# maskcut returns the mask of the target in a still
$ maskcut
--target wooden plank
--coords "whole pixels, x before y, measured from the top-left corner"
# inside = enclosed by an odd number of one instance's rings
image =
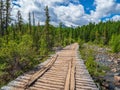
[[[52,84],[55,85],[53,84],[60,86],[58,85],[63,86],[64,86],[64,83],[51,81],[49,80],[42,80],[40,79],[36,82],[40,82]]]
[[[46,65],[33,75],[29,81],[28,82],[27,84],[26,82],[25,89],[26,89],[33,83],[40,77],[53,65],[56,60],[58,56],[57,54],[55,58],[54,58]]]
[[[71,69],[71,62],[70,60],[68,68],[68,72],[66,78],[64,90],[69,90],[70,88],[70,81]]]
[[[71,79],[70,84],[70,90],[75,90],[75,60],[73,58],[72,60],[71,73],[71,77],[70,81]]]

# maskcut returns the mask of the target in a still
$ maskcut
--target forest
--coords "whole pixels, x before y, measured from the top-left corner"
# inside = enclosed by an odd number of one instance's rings
[[[34,12],[29,12],[28,17],[28,21],[29,22],[25,23],[22,17],[21,11],[18,11],[16,19],[11,18],[11,5],[10,0],[0,0],[0,86],[4,85],[18,76],[29,70],[34,67],[41,62],[52,53],[54,53],[53,47],[63,47],[72,43],[77,42],[81,45],[81,43],[86,42],[91,42],[95,44],[106,46],[111,48],[113,53],[119,53],[120,51],[120,21],[116,21],[116,22],[113,21],[101,22],[97,24],[92,22],[87,25],[80,26],[76,27],[68,27],[64,26],[62,22],[60,22],[59,26],[54,26],[50,24],[50,20],[49,9],[47,5],[45,8],[45,16],[46,18],[45,25],[41,25],[40,22],[36,23],[35,20],[35,16]]]

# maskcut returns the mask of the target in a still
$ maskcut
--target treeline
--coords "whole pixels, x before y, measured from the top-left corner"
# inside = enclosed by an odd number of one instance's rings
[[[84,41],[85,42],[89,42],[89,41],[97,44],[108,45],[112,47],[113,52],[120,52],[120,21],[117,22],[109,21],[105,23],[101,22],[99,24],[91,23],[88,25],[83,26],[74,28],[70,27],[65,27],[61,22],[58,27],[53,27],[55,26],[50,25],[50,19],[49,10],[47,6],[45,8],[45,16],[46,18],[45,25],[40,25],[40,22],[36,23],[35,17],[35,13],[31,11],[28,15],[28,23],[24,23],[21,12],[19,11],[18,11],[16,19],[11,18],[11,12],[12,8],[10,4],[10,0],[0,0],[0,84],[1,86],[5,84],[19,75],[27,71],[32,68],[36,65],[38,64],[52,52],[54,47],[63,47],[74,42],[76,42],[80,43]]]
[[[120,52],[120,21],[115,22],[113,21],[110,21],[106,22],[101,22],[97,24],[93,23],[88,23],[90,24],[85,26],[79,27],[78,27],[75,29],[77,33],[76,32],[77,36],[76,37],[80,38],[86,42],[90,42],[89,41],[97,44],[106,45],[111,47],[113,52]]]

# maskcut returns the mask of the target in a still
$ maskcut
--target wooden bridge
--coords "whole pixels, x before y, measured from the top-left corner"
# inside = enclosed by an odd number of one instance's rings
[[[30,72],[23,74],[25,75],[20,76],[16,79],[8,84],[8,85],[1,88],[1,90],[99,90],[96,86],[94,82],[88,72],[86,68],[82,59],[81,60],[79,54],[78,50],[79,46],[77,43],[70,45],[66,47],[60,51],[58,52],[48,60],[44,62],[44,63],[37,67],[40,69],[30,71]]]

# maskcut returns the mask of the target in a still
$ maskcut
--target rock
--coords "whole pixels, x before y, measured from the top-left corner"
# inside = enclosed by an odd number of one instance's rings
[[[120,61],[120,58],[118,58],[118,61]]]
[[[120,60],[118,60],[118,64],[120,65]]]
[[[108,90],[115,90],[115,85],[114,84],[110,82],[108,88]]]
[[[112,60],[110,59],[107,60],[110,62],[112,62]]]
[[[115,62],[113,63],[118,64],[118,61],[116,60],[113,61]]]
[[[109,85],[107,82],[103,82],[102,85],[102,86],[107,88]]]
[[[110,70],[113,72],[116,72],[117,70],[118,69],[114,68]]]
[[[120,85],[120,73],[116,73],[114,76],[114,79],[115,85]]]

